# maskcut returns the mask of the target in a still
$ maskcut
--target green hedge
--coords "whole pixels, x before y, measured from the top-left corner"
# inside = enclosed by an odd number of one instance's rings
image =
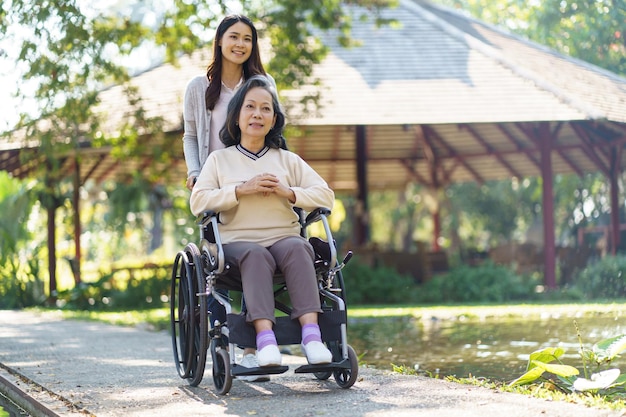
[[[135,268],[121,269],[104,275],[95,283],[84,283],[70,290],[57,293],[58,307],[71,309],[90,310],[111,310],[134,309],[156,308],[169,305],[169,299],[171,276],[171,265],[161,265],[144,268]]]
[[[372,267],[362,262],[359,257],[355,255],[351,261],[347,264],[343,271],[344,279],[346,288],[347,302],[351,304],[366,304],[405,303],[414,301],[417,293],[417,287],[412,277],[408,275],[403,275],[388,267]]]
[[[511,269],[488,262],[478,266],[459,266],[418,285],[411,276],[400,274],[390,267],[371,267],[355,256],[342,271],[345,283],[348,304],[364,305],[371,304],[429,304],[531,301],[541,296],[535,293],[535,286],[541,283],[540,277],[533,278],[516,274]],[[98,282],[86,284],[58,294],[59,306],[65,308],[89,310],[112,310],[154,308],[168,306],[171,274],[169,265],[143,269],[139,268],[130,273],[125,269],[104,275]],[[573,286],[554,293],[546,293],[540,297],[560,297],[564,299],[578,299],[582,293],[586,299],[626,298],[626,256],[607,256],[578,273],[575,278]],[[21,287],[7,280],[0,288],[4,301],[13,300],[15,304],[0,304],[4,308],[25,307],[35,300],[24,300],[24,293],[32,293],[32,288],[25,288],[37,283],[22,283]]]
[[[434,277],[420,286],[419,295],[417,301],[427,303],[472,302],[501,302],[523,300],[530,300],[534,295],[534,289],[536,284],[531,278],[518,275],[507,267],[496,265],[490,261],[478,266],[471,266],[463,265],[455,268],[443,274]]]
[[[588,298],[601,299],[613,299],[626,297],[626,256],[621,255],[615,256],[606,256],[599,260],[591,264],[576,274],[573,287]]]

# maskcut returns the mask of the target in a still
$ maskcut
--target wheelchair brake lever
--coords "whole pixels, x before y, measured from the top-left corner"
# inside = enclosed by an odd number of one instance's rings
[[[352,251],[348,251],[341,264],[345,266],[351,259],[353,257],[353,253]]]
[[[344,268],[348,262],[349,262],[353,255],[353,251],[348,251],[348,252],[341,263],[330,269],[330,271],[333,275],[337,272]]]

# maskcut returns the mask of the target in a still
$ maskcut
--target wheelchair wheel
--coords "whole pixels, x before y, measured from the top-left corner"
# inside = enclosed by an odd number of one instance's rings
[[[215,343],[212,343],[211,348],[213,366],[212,368],[214,385],[219,395],[225,395],[230,391],[232,384],[233,376],[232,378],[229,354],[225,348],[215,348]]]
[[[346,389],[351,387],[355,383],[358,376],[358,359],[356,353],[352,347],[349,344],[347,347],[348,353],[348,357],[350,364],[350,370],[346,369],[333,372],[334,377],[337,384],[342,388]]]
[[[328,371],[324,372],[315,372],[314,375],[317,379],[321,380],[325,380],[329,379],[332,374],[332,372],[331,371]]]
[[[191,355],[190,359],[192,364],[188,378],[188,383],[192,386],[197,386],[203,378],[206,363],[206,359],[208,347],[208,314],[207,297],[204,295],[197,295],[205,293],[206,289],[206,282],[202,267],[200,252],[195,244],[188,244],[185,249],[189,257],[193,262],[193,269],[195,273],[191,280],[192,286],[192,297],[191,302],[193,314],[194,315],[192,333],[193,338]]]
[[[175,259],[172,274],[170,293],[170,317],[172,344],[176,368],[178,373],[181,378],[188,378],[191,372],[192,363],[190,359],[192,357],[193,343],[192,337],[195,317],[192,313],[191,304],[193,297],[193,287],[192,278],[194,275],[192,266],[186,252],[179,252]]]
[[[333,354],[333,361],[337,360],[341,356],[341,352],[338,350],[336,342],[329,342],[331,343],[326,343],[326,344],[328,348]],[[332,371],[323,371],[321,372],[314,372],[313,375],[319,380],[328,380],[333,373]]]

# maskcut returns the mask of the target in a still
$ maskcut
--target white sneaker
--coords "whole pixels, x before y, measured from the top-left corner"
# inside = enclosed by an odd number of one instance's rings
[[[280,366],[282,362],[281,354],[277,345],[268,345],[261,349],[257,351],[257,360],[260,367],[273,366]]]
[[[305,355],[309,364],[314,365],[332,363],[332,354],[326,347],[322,342],[316,341],[312,341],[306,344],[301,344],[301,348]]]
[[[247,368],[256,368],[260,366],[257,360],[256,355],[252,354],[245,354],[241,360],[240,365]],[[246,382],[266,382],[270,380],[269,375],[241,375],[236,378]]]

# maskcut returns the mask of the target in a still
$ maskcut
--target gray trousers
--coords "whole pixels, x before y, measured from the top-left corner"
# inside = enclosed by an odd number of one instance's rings
[[[226,262],[238,268],[240,272],[247,311],[246,321],[250,322],[260,319],[268,319],[275,323],[273,277],[278,267],[284,276],[293,309],[291,318],[296,319],[306,313],[315,312],[321,312],[320,301],[314,266],[314,255],[313,248],[307,240],[300,236],[286,237],[267,248],[255,243],[247,242],[236,242],[223,245]]]

